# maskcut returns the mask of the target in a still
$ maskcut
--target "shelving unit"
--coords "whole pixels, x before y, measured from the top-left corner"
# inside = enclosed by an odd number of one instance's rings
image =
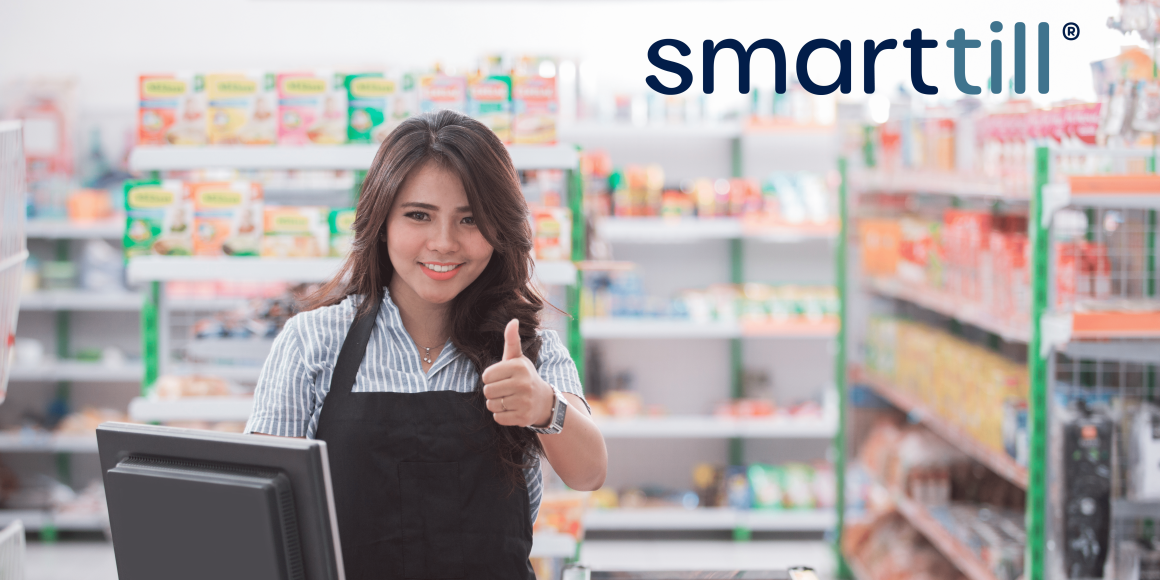
[[[45,452],[52,453],[97,453],[97,447],[96,436],[74,435],[61,435],[37,432],[37,433],[7,433],[0,433],[0,453],[18,453],[22,452],[33,453]]]
[[[596,230],[599,236],[609,242],[659,243],[692,243],[705,240],[724,239],[744,239],[774,243],[789,243],[813,241],[835,241],[837,236],[836,224],[769,225],[755,222],[751,223],[738,218],[664,218],[642,217],[638,218],[605,218],[596,222]]]
[[[86,239],[104,239],[119,240],[123,237],[125,226],[124,217],[91,222],[74,222],[62,220],[31,219],[26,223],[26,234],[28,238],[51,239],[55,240]]]
[[[772,510],[738,510],[730,508],[619,508],[615,509],[589,509],[585,515],[585,526],[587,530],[610,531],[689,530],[725,530],[744,529],[768,532],[803,531],[823,532],[832,529],[835,523],[835,514],[832,509]]]
[[[140,363],[129,363],[119,366],[106,366],[97,362],[85,362],[69,360],[57,360],[45,362],[36,366],[13,365],[9,379],[14,381],[73,382],[136,382],[141,380],[143,370]]]
[[[116,292],[98,293],[80,290],[46,290],[22,295],[20,301],[20,310],[31,311],[123,311],[128,312],[140,310],[144,297],[140,293],[124,291]]]
[[[249,419],[253,408],[253,397],[193,397],[170,400],[161,400],[144,397],[137,397],[130,402],[128,413],[133,421],[148,422],[191,421],[215,421],[244,422]]]
[[[106,518],[98,515],[58,513],[45,510],[0,510],[0,526],[6,526],[15,521],[20,520],[27,531],[34,531],[51,536],[60,531],[91,532],[103,532],[107,526]]]
[[[1156,211],[1160,209],[1160,176],[1152,174],[1064,175],[1054,163],[1063,154],[1071,157],[1063,167],[1076,167],[1075,156],[1142,157],[1155,167],[1155,154],[1149,151],[1109,151],[1097,148],[1073,152],[1037,146],[1031,156],[1033,171],[1031,193],[1020,193],[993,181],[924,174],[885,174],[870,170],[859,175],[861,192],[898,193],[996,200],[1029,205],[1031,312],[1026,322],[999,319],[982,307],[935,292],[888,280],[867,279],[863,287],[870,293],[907,302],[1016,343],[1026,344],[1030,385],[1028,404],[1028,466],[1021,466],[1002,451],[988,447],[884,378],[863,373],[851,376],[916,421],[993,472],[1026,491],[1027,551],[1022,577],[1033,580],[1055,577],[1051,570],[1052,546],[1061,544],[1053,534],[1063,534],[1050,512],[1060,490],[1049,487],[1048,481],[1063,476],[1049,474],[1052,409],[1058,396],[1055,353],[1078,359],[1100,359],[1155,366],[1160,360],[1160,302],[1156,302]],[[1064,209],[1093,218],[1095,210],[1148,210],[1150,217],[1132,233],[1130,255],[1117,255],[1118,267],[1139,269],[1126,274],[1119,291],[1143,292],[1142,296],[1109,296],[1107,300],[1081,300],[1073,307],[1060,308],[1056,303],[1057,279],[1066,273],[1059,271],[1054,241],[1055,217]],[[985,563],[935,519],[924,505],[895,493],[896,510],[965,575],[972,580],[995,579]],[[1123,518],[1142,518],[1160,512],[1115,496],[1120,492],[1112,491],[1111,524]],[[1113,535],[1102,544],[1112,549],[1111,562],[1120,540]],[[861,562],[847,561],[860,577],[867,578]]]
[[[831,439],[837,431],[836,408],[827,417],[815,418],[732,419],[707,416],[686,416],[615,418],[598,418],[597,425],[606,439],[649,438],[678,438],[682,439],[705,438]]]

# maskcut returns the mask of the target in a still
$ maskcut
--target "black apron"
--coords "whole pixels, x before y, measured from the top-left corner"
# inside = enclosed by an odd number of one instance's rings
[[[535,580],[529,560],[532,536],[527,489],[512,486],[495,455],[491,413],[476,405],[473,394],[448,391],[415,393],[351,392],[380,308],[377,303],[366,316],[354,320],[338,357],[315,437],[326,441],[341,545],[347,580],[382,579],[470,579]]]

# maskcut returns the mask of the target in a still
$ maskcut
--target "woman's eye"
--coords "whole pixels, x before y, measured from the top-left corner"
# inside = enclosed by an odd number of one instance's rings
[[[463,218],[462,223],[469,225],[475,225],[475,220],[473,216],[467,216]]]
[[[429,220],[429,215],[425,212],[409,212],[403,215],[409,218],[419,221],[425,221]]]

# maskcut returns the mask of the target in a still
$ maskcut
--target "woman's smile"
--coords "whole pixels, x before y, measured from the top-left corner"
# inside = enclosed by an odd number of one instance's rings
[[[422,271],[429,277],[435,280],[440,281],[449,280],[457,274],[462,263],[426,262],[420,262]]]

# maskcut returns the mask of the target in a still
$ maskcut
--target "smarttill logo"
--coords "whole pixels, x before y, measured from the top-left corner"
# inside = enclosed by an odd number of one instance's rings
[[[816,95],[826,95],[838,90],[845,95],[851,92],[852,49],[849,39],[838,43],[825,39],[814,39],[804,44],[796,59],[796,73],[798,81],[806,91]],[[776,40],[766,38],[755,41],[746,48],[736,39],[727,39],[717,43],[706,39],[703,44],[702,85],[704,94],[714,93],[714,65],[717,52],[730,49],[737,55],[739,63],[739,93],[748,94],[750,89],[750,60],[755,52],[762,49],[770,51],[775,59],[775,91],[780,94],[786,91],[786,56],[782,45]],[[653,43],[648,50],[648,61],[658,69],[678,75],[680,82],[676,87],[667,87],[654,75],[647,76],[646,82],[654,91],[666,95],[681,94],[693,85],[693,72],[682,63],[662,58],[659,51],[664,47],[675,47],[682,57],[690,55],[691,50],[684,42],[674,39],[662,39]],[[939,41],[923,38],[922,29],[915,28],[901,46],[909,51],[911,84],[919,94],[937,95],[939,88],[924,82],[922,72],[923,49],[933,49],[939,47]],[[955,30],[954,38],[946,41],[944,46],[954,50],[954,76],[957,89],[968,96],[982,93],[982,88],[969,83],[966,74],[967,50],[983,46],[980,40],[966,38],[965,29]],[[807,66],[810,55],[822,49],[834,52],[840,60],[840,73],[833,83],[821,85],[811,80]],[[884,51],[897,49],[899,43],[893,38],[878,43],[868,39],[863,46],[864,92],[870,94],[875,92],[875,62]],[[1026,25],[1018,21],[1014,26],[1014,92],[1021,95],[1026,91]],[[1037,91],[1045,95],[1049,89],[1049,24],[1041,21],[1037,28],[1038,55],[1037,72]],[[990,91],[996,95],[1002,91],[1002,41],[995,39],[990,42]],[[1066,39],[1073,40],[1079,36],[1079,27],[1069,22],[1062,31]],[[1002,22],[995,21],[990,24],[991,31],[997,33],[1003,30]]]

